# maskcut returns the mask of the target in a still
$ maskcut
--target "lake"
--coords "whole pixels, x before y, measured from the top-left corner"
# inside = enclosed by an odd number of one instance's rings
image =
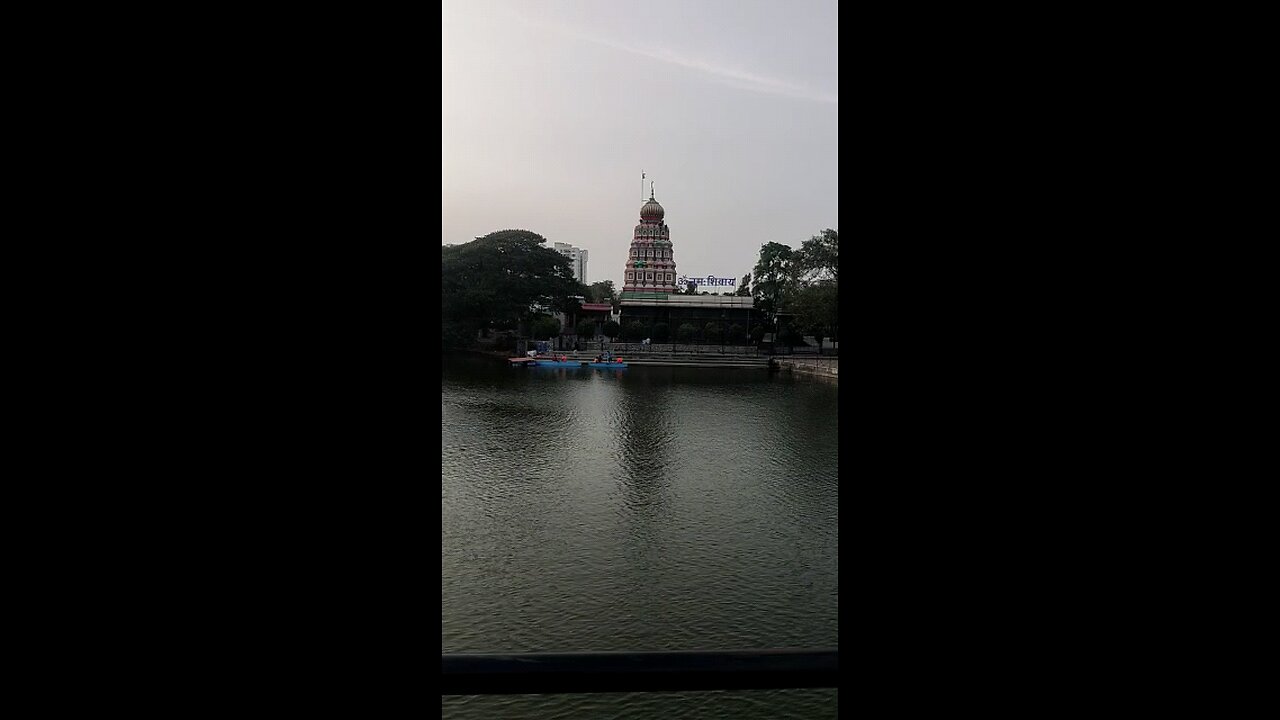
[[[751,370],[633,366],[625,370],[511,368],[497,358],[456,354],[442,358],[442,652],[735,649],[838,646],[838,385],[828,380]],[[543,717],[692,718],[836,717],[836,690],[810,690],[442,697],[445,718]]]

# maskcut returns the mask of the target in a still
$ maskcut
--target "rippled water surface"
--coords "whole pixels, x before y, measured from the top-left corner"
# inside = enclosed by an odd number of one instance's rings
[[[442,651],[447,652],[727,649],[838,646],[838,387],[830,381],[750,370],[632,367],[624,371],[509,368],[501,361],[478,356],[445,357],[442,374]],[[532,717],[701,718],[836,717],[837,693],[833,690],[612,694],[442,698],[445,718]]]

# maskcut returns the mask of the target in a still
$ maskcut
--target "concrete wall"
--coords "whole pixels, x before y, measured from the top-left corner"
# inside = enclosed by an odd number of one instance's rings
[[[668,354],[673,353],[722,354],[722,347],[718,344],[712,345],[694,345],[663,343],[653,343],[647,347],[637,343],[625,343],[621,342],[609,343],[606,338],[605,348],[625,357],[627,353],[642,355],[648,353],[661,353]],[[723,354],[749,355],[754,356],[758,354],[756,346],[724,345]],[[598,338],[594,347],[599,348]]]

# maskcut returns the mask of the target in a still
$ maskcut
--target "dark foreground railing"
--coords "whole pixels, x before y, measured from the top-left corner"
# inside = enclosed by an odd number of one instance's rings
[[[503,654],[442,654],[441,695],[489,695],[516,694],[807,688],[837,687],[838,649],[766,650],[660,652],[594,652]]]

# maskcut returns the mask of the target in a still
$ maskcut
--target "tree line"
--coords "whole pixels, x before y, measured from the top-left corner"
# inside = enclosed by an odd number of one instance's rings
[[[619,300],[612,281],[597,282],[588,287],[574,278],[570,258],[545,246],[546,238],[529,230],[509,229],[494,232],[467,243],[442,246],[441,268],[442,346],[448,348],[471,346],[479,334],[489,331],[513,331],[520,335],[544,338],[559,335],[562,325],[551,313],[562,313],[573,317],[580,309],[581,301],[612,304],[616,310]]]
[[[785,244],[770,242],[762,246],[754,271],[754,282],[750,291],[757,309],[763,312],[766,325],[757,332],[778,332],[780,341],[793,344],[803,335],[812,335],[820,345],[824,338],[838,340],[838,231],[828,228],[806,240],[796,250]],[[753,339],[759,338],[753,329]]]
[[[485,331],[513,331],[521,335],[543,338],[559,335],[563,328],[552,312],[574,317],[581,309],[581,298],[594,303],[610,303],[616,311],[621,303],[612,281],[606,280],[585,286],[574,278],[569,258],[549,248],[543,236],[525,229],[499,230],[467,243],[442,246],[442,347],[470,346]],[[701,327],[686,323],[672,329],[661,322],[647,330],[658,343],[673,338],[686,343],[696,336],[735,343],[749,338],[758,342],[765,331],[779,332],[781,341],[795,343],[800,335],[813,335],[819,341],[838,338],[838,231],[827,229],[803,242],[798,249],[772,241],[762,246],[754,271],[745,275],[734,294],[753,297],[755,307],[764,314],[765,325],[746,329],[734,323],[722,328],[717,322]],[[611,320],[600,326],[582,323],[571,331],[592,336],[598,331],[611,338],[641,335],[642,323],[626,328]]]
[[[467,243],[442,247],[442,346],[447,348],[472,345],[480,332],[510,330],[527,335],[532,324],[550,318],[551,312],[575,312],[586,289],[573,276],[569,258],[545,246],[546,238],[531,231],[514,229],[494,232]]]

